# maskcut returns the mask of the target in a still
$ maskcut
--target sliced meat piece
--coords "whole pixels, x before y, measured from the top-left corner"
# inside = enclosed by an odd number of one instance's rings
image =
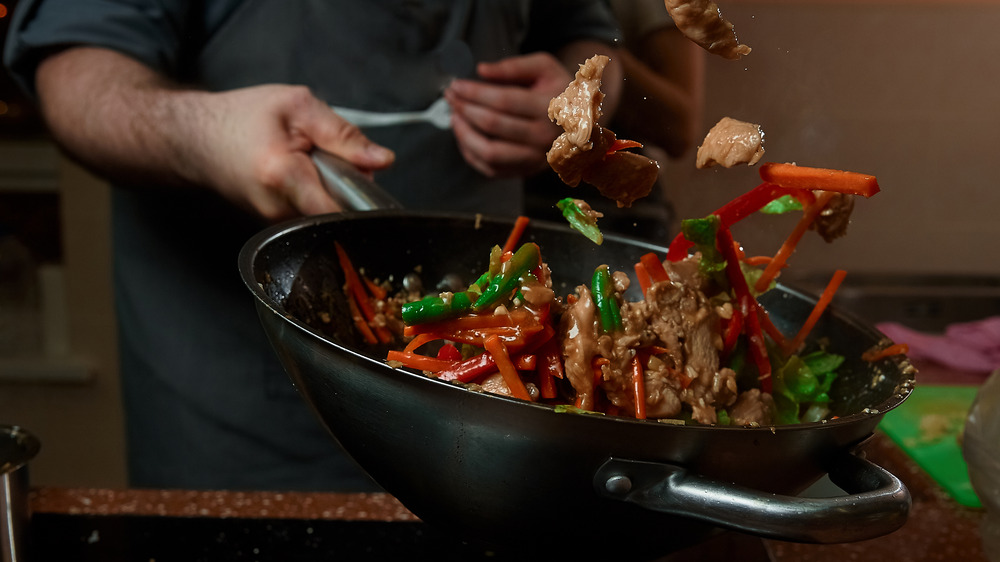
[[[749,46],[739,43],[734,28],[733,24],[723,18],[718,5],[710,0],[665,0],[665,6],[677,27],[684,35],[709,52],[731,60],[736,60],[752,51]]]
[[[850,221],[850,216],[854,207],[854,195],[840,193],[836,193],[823,209],[817,216],[810,227],[816,230],[827,243],[845,235]]]
[[[707,168],[717,164],[729,168],[738,164],[754,165],[762,158],[764,152],[763,146],[764,134],[759,125],[741,121],[728,117],[724,117],[709,131],[697,152],[696,161],[696,168]]]
[[[598,122],[601,115],[600,106],[603,96],[600,87],[603,71],[610,59],[602,55],[596,55],[580,66],[575,78],[564,92],[550,102],[548,116],[566,131],[556,139],[546,155],[548,163],[564,183],[573,187],[584,181],[595,186],[604,196],[616,201],[619,207],[628,207],[636,200],[649,194],[659,173],[659,165],[654,161],[639,154],[617,151],[615,145],[617,137],[611,130],[603,128]]]
[[[594,409],[594,379],[591,365],[594,357],[597,353],[597,330],[594,301],[587,285],[581,285],[576,288],[577,301],[567,307],[560,320],[560,330],[564,368],[564,373],[577,395],[577,404],[584,409]]]
[[[591,141],[593,127],[597,124],[601,116],[600,106],[604,96],[600,89],[604,69],[611,59],[604,55],[596,55],[580,65],[575,77],[562,94],[552,99],[548,109],[548,117],[565,130],[566,143],[571,146],[586,147]]]
[[[729,414],[732,425],[743,426],[767,426],[774,424],[775,405],[771,394],[763,393],[758,389],[751,389],[741,393],[737,398],[735,403],[729,408]]]

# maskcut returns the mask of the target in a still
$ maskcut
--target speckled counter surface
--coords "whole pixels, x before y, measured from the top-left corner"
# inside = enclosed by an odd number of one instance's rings
[[[30,530],[33,560],[117,561],[328,560],[396,560],[404,558],[447,560],[507,560],[490,548],[465,541],[444,530],[425,525],[389,494],[346,494],[35,488],[31,495],[32,520]],[[760,539],[726,532],[706,543],[668,556],[664,561],[679,562],[716,560],[841,562],[851,560],[956,561],[985,562],[978,534],[982,511],[960,507],[887,438],[878,433],[866,449],[868,458],[899,476],[913,496],[912,514],[903,528],[887,536],[864,542],[834,545],[807,545]]]

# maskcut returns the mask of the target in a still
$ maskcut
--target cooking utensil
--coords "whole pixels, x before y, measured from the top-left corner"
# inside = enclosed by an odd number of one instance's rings
[[[403,207],[396,199],[370,178],[364,174],[353,165],[339,157],[321,150],[314,150],[311,155],[313,161],[319,173],[322,182],[334,199],[343,209],[353,211],[368,211],[378,209],[398,209]]]
[[[447,129],[451,127],[451,108],[447,101],[442,97],[433,102],[427,109],[419,111],[397,112],[375,112],[344,107],[330,106],[336,113],[346,120],[360,127],[377,127],[390,126],[411,123],[428,123],[440,129]]]
[[[40,446],[38,439],[29,432],[19,426],[0,425],[0,562],[25,562],[25,541],[29,519],[28,494],[28,463],[38,453]]]
[[[248,241],[240,255],[239,266],[274,348],[303,397],[342,446],[379,483],[424,521],[490,540],[507,548],[525,547],[536,553],[547,548],[593,556],[602,548],[619,557],[662,554],[706,538],[720,526],[787,540],[838,542],[866,539],[890,532],[905,522],[911,498],[898,478],[851,453],[869,437],[884,414],[902,402],[913,387],[913,372],[905,358],[895,357],[868,365],[859,356],[883,337],[851,316],[830,309],[814,330],[847,359],[831,392],[833,421],[764,428],[685,426],[604,416],[557,413],[551,407],[478,392],[386,365],[384,347],[366,346],[353,328],[333,243],[338,240],[370,277],[397,279],[418,268],[428,286],[451,273],[473,280],[486,266],[490,247],[504,242],[513,221],[477,217],[386,210],[299,219],[269,228]],[[568,294],[602,262],[625,272],[647,251],[665,252],[665,248],[611,235],[598,247],[566,227],[532,221],[522,239],[537,242],[552,270],[556,294]],[[815,299],[783,286],[762,298],[776,326],[791,334],[809,314]],[[836,498],[792,498],[826,473],[849,494]]]

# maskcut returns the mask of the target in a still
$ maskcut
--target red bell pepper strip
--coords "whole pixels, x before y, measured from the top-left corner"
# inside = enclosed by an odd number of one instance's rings
[[[634,269],[643,296],[645,296],[649,288],[652,284],[652,282],[648,272],[643,264],[640,262],[635,264]]]
[[[438,372],[437,376],[442,380],[450,381],[454,380],[467,383],[475,381],[480,377],[497,369],[495,362],[489,353],[483,353],[456,364],[452,367]],[[529,337],[525,346],[516,353],[527,354],[534,352],[555,336],[555,330],[550,326],[544,326],[541,331]]]
[[[455,345],[446,342],[439,350],[437,354],[437,358],[440,359],[452,361],[459,361],[463,359],[462,354]]]
[[[732,317],[725,325],[723,333],[723,348],[720,354],[720,358],[723,362],[727,361],[734,348],[743,329],[744,323],[741,308],[738,304],[733,307]]]
[[[811,192],[782,187],[769,183],[762,183],[755,188],[733,199],[712,213],[720,218],[720,223],[728,228],[759,210],[775,199],[789,194],[798,198],[805,197],[811,201]],[[677,235],[671,244],[666,256],[667,260],[676,262],[687,257],[688,251],[694,244],[686,240],[682,233]]]
[[[749,345],[750,354],[759,372],[762,391],[771,392],[771,366],[757,312],[758,304],[755,298],[751,294],[737,257],[731,232],[725,224],[719,224],[717,246],[726,260],[726,274],[734,294],[735,299],[744,322],[744,329]]]
[[[659,282],[668,281],[669,277],[659,257],[654,252],[650,252],[640,257],[640,262],[645,268],[650,278],[654,282]]]
[[[632,148],[640,148],[644,146],[636,141],[616,138],[608,148],[605,155],[610,155],[621,150]]]

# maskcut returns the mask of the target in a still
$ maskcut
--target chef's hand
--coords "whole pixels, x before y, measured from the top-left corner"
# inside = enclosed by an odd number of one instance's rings
[[[338,155],[366,171],[387,167],[394,159],[393,153],[367,139],[356,127],[343,120],[302,86],[267,85],[222,92],[187,90],[134,59],[108,49],[88,47],[71,47],[48,56],[40,63],[35,79],[41,110],[53,135],[79,162],[112,181],[135,186],[152,185],[189,188],[193,186],[215,189],[233,202],[271,221],[301,214],[313,214],[340,210],[322,186],[309,154],[314,146]]]
[[[547,117],[549,101],[566,89],[572,77],[560,61],[548,53],[535,53],[505,59],[495,63],[479,63],[477,72],[482,81],[455,80],[444,93],[453,110],[452,126],[463,157],[474,168],[488,177],[521,176],[536,173],[546,167],[545,155],[554,140],[563,131]]]
[[[209,110],[217,114],[221,122],[215,125],[222,131],[213,157],[228,165],[210,168],[209,182],[228,198],[271,221],[301,214],[317,214],[341,210],[323,186],[309,153],[315,148],[338,155],[369,175],[374,170],[385,168],[394,161],[394,154],[389,150],[372,142],[358,128],[339,117],[304,86],[263,85],[211,95]]]

